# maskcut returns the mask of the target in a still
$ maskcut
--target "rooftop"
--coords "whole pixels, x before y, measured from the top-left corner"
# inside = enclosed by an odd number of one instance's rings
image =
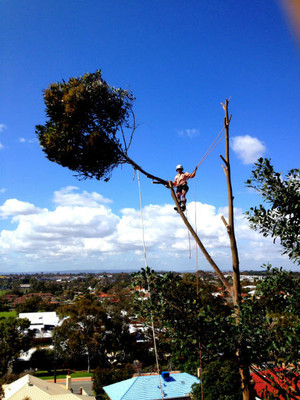
[[[162,398],[162,391],[164,399],[189,398],[189,394],[194,383],[199,383],[199,380],[194,376],[187,373],[170,373],[168,378],[164,379],[161,375],[160,377],[156,374],[138,376],[110,385],[103,387],[104,390],[111,400],[154,400]]]
[[[4,400],[18,400],[26,398],[30,398],[32,400],[76,400],[74,399],[89,400],[94,399],[94,397],[77,395],[72,393],[61,385],[42,380],[28,374],[24,376],[8,385],[3,385],[4,391],[5,393]]]

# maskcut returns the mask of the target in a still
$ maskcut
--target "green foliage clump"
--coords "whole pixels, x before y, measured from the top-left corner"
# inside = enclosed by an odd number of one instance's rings
[[[284,178],[281,173],[276,172],[271,164],[269,159],[260,158],[255,165],[256,168],[252,171],[252,178],[246,181],[246,185],[251,188],[255,189],[269,206],[268,208],[261,204],[257,207],[252,207],[246,214],[252,228],[258,231],[264,235],[272,237],[274,240],[279,239],[284,249],[283,254],[287,254],[291,260],[300,264],[300,169],[291,169]]]
[[[21,351],[27,351],[31,347],[33,335],[33,331],[28,330],[30,324],[29,320],[23,319],[18,319],[11,317],[1,320],[0,327],[0,377],[8,372],[12,372],[14,363],[19,356]]]
[[[51,371],[54,367],[54,350],[50,349],[40,349],[38,348],[32,355],[30,359],[30,367],[34,370],[46,370],[50,373],[52,372]]]
[[[61,326],[57,327],[54,332],[54,338],[57,344],[57,353],[66,360],[74,358],[87,357],[87,371],[90,372],[92,359],[97,359],[100,365],[103,359],[106,346],[106,341],[107,337],[106,333],[108,317],[102,307],[95,301],[91,299],[82,297],[71,305],[63,307],[61,311],[66,317]]]
[[[149,300],[141,301],[138,293],[136,300],[137,310],[146,321],[147,326],[151,326],[152,318],[155,322],[156,334],[159,341],[159,350],[161,362],[171,362],[173,368],[195,373],[195,367],[199,362],[199,344],[207,349],[206,353],[209,358],[220,350],[209,349],[211,338],[216,336],[216,331],[218,334],[217,343],[227,341],[222,339],[226,332],[221,328],[227,316],[231,318],[227,324],[231,330],[232,324],[231,316],[232,310],[225,303],[221,297],[213,297],[211,285],[200,281],[197,294],[197,284],[195,276],[180,276],[174,273],[158,274],[148,268],[138,273],[134,279],[134,285],[150,290],[151,296]],[[170,359],[165,358],[165,354],[170,354]]]
[[[169,273],[162,275],[156,273],[148,268],[136,275],[135,284],[148,289],[151,293],[149,300],[141,301],[138,294],[136,304],[140,313],[149,327],[153,318],[159,345],[158,350],[161,363],[166,362],[165,355],[170,354],[169,360],[175,368],[195,374],[197,368],[200,364],[200,348],[202,365],[209,365],[213,362],[218,363],[213,365],[228,366],[230,362],[241,368],[248,367],[253,364],[262,369],[279,366],[283,363],[295,366],[296,372],[300,372],[298,364],[300,341],[299,296],[299,277],[287,271],[277,270],[270,271],[265,279],[258,287],[256,297],[247,296],[242,298],[239,308],[226,304],[219,298],[214,298],[202,282],[199,286],[198,294],[196,290],[196,282],[192,278],[184,279],[178,275]],[[218,389],[219,394],[212,398],[227,398],[220,395],[228,396],[227,384],[220,381]],[[206,385],[216,385],[207,381]],[[253,386],[247,385],[251,392]]]
[[[242,392],[238,365],[234,362],[229,360],[224,361],[216,361],[212,362],[204,368],[203,375],[203,395],[205,400],[242,400]],[[201,384],[193,385],[192,400],[201,400]]]
[[[121,368],[116,367],[106,368],[96,368],[93,374],[92,381],[93,379],[93,389],[98,396],[105,396],[105,391],[104,393],[103,387],[123,380],[131,378],[133,376],[134,370],[133,366],[130,363]]]
[[[80,77],[70,78],[68,82],[54,83],[44,90],[44,100],[48,119],[44,125],[37,125],[36,130],[40,143],[48,159],[77,172],[78,176],[82,178],[92,178],[108,180],[114,167],[123,162],[132,138],[126,143],[125,139],[124,130],[134,128],[132,108],[134,97],[130,92],[110,86],[102,78],[101,70],[94,73],[88,73]],[[121,138],[117,136],[121,131]]]

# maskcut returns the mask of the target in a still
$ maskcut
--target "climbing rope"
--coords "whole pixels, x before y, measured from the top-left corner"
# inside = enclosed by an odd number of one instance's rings
[[[145,240],[144,227],[143,209],[142,206],[141,185],[140,180],[139,173],[140,172],[136,171],[137,173],[139,192],[140,207],[141,217],[142,240],[143,242],[144,256],[145,268],[147,269],[148,266],[147,261],[147,256]],[[161,393],[161,399],[163,400],[164,398],[164,393],[162,387],[160,375],[160,371],[159,364],[157,347],[156,340],[154,321],[153,315],[151,309],[151,325],[152,329],[153,341],[155,355],[156,361],[156,365],[158,376],[159,382],[159,386]],[[149,298],[151,304],[151,292],[149,282],[148,281],[148,286]]]
[[[213,141],[212,143],[197,165],[195,169],[199,167],[201,163],[205,161],[205,160],[208,156],[217,146],[222,140],[223,139],[225,135],[221,136],[222,133],[224,129],[224,126]],[[197,285],[197,295],[199,290],[198,283],[198,248],[196,244],[196,265]],[[195,231],[197,235],[197,229],[196,202],[196,175],[195,177],[195,215],[194,219],[195,223]],[[189,253],[189,259],[191,259],[191,240],[189,231],[188,229],[188,233]],[[186,217],[187,215],[187,210],[186,212]]]
[[[144,223],[142,205],[141,187],[139,173],[140,172],[136,171],[137,173],[138,182],[139,192],[140,209],[141,217],[141,221],[142,237],[144,256],[145,267],[146,269],[148,265],[147,260],[147,256],[145,240],[144,227]]]
[[[139,174],[139,170],[134,170],[134,176],[136,172],[137,173],[139,192],[141,219],[142,236],[144,256],[145,268],[147,269],[148,265],[147,260],[147,254],[145,241],[144,226],[144,222],[142,204],[141,187]],[[159,385],[161,393],[161,399],[164,400],[164,394],[161,382],[157,348],[154,321],[153,315],[151,310],[151,320],[153,339],[154,349],[156,361],[156,365],[159,381]],[[196,167],[197,168],[204,162],[209,155],[217,146],[221,141],[225,135],[221,136],[224,129],[223,127],[199,162]],[[201,339],[199,334],[199,345],[200,367],[200,373],[201,395],[201,399],[203,400],[203,392],[202,369]],[[198,248],[196,244],[196,282],[197,298],[199,294],[198,259]],[[196,178],[195,181],[195,231],[197,235],[197,222],[196,199]],[[148,281],[148,285],[149,299],[151,303],[151,292],[149,283]],[[190,236],[188,231],[189,244],[189,248],[190,248]],[[191,248],[189,250],[190,254],[191,259]]]
[[[222,137],[221,135],[224,130],[224,127],[223,127],[210,146],[197,165],[196,168],[198,168],[202,162],[206,161],[205,160],[208,156],[217,146],[221,141],[224,138],[225,134]]]
[[[203,369],[202,360],[202,353],[201,338],[201,334],[199,331],[199,355],[200,373],[200,377],[199,375],[200,381],[200,386],[201,400],[205,399],[204,398],[203,385],[203,374],[202,367]],[[196,242],[195,244],[195,253],[196,273],[196,293],[197,299],[199,296],[199,275],[198,270],[199,272],[198,263],[198,247]],[[194,217],[195,231],[198,236],[197,223],[197,181],[195,176],[195,181],[194,200],[195,208],[194,213]]]

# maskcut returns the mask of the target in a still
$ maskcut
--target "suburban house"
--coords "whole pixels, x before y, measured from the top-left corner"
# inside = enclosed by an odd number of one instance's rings
[[[103,387],[103,389],[110,399],[111,400],[155,400],[163,398],[170,400],[186,400],[190,399],[190,394],[192,390],[192,385],[195,383],[199,383],[199,380],[194,376],[187,373],[171,372],[162,372],[161,375],[155,374],[144,374],[137,376]]]
[[[25,303],[28,299],[34,297],[38,297],[44,301],[45,301],[48,303],[52,301],[54,296],[53,295],[52,293],[29,293],[19,297],[15,298],[13,304],[14,306]]]
[[[94,396],[83,395],[79,394],[74,394],[70,389],[59,384],[46,381],[40,379],[31,375],[27,374],[19,379],[7,385],[3,385],[4,395],[3,400],[19,400],[23,399],[38,400],[95,400]],[[71,383],[67,381],[67,386]]]
[[[32,313],[20,313],[18,318],[22,319],[25,318],[30,321],[30,325],[29,329],[35,331],[35,338],[43,338],[47,337],[51,338],[53,329],[60,324],[59,318],[55,312],[34,312]]]

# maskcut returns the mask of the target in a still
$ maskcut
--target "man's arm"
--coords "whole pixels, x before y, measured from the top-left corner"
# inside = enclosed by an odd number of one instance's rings
[[[198,167],[197,166],[191,174],[190,173],[190,178],[194,178],[196,174],[196,172]]]

